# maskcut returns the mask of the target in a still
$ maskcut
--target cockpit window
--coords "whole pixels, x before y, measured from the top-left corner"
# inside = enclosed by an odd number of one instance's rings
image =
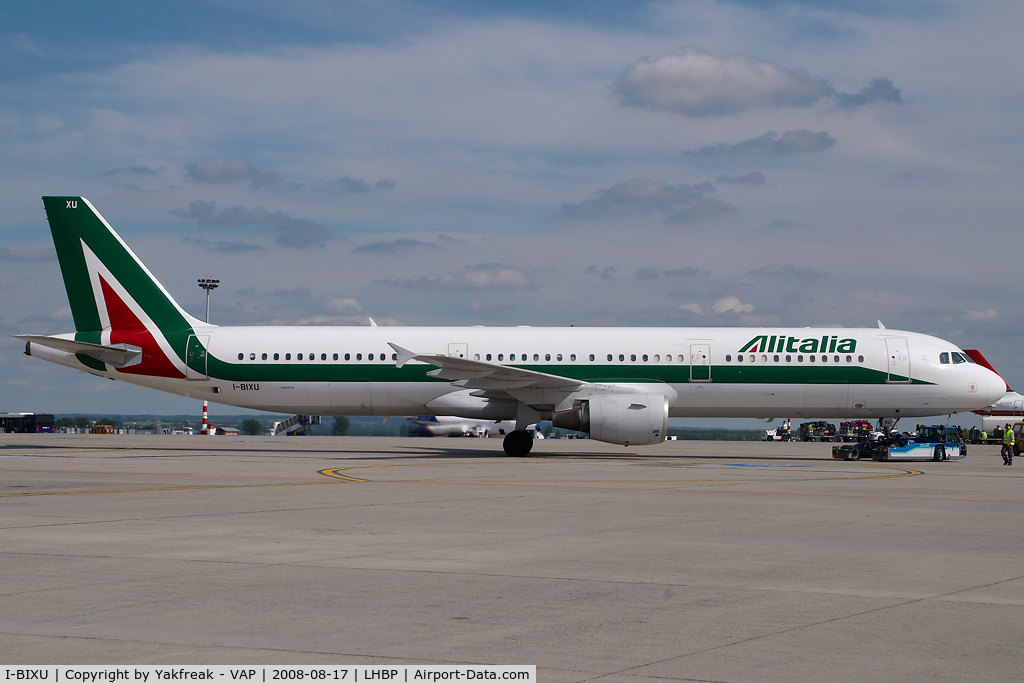
[[[965,358],[960,353],[956,352],[952,352],[952,358],[953,364],[959,364],[967,362]]]
[[[940,364],[949,364],[950,360],[949,353],[947,352],[942,352],[939,356]]]

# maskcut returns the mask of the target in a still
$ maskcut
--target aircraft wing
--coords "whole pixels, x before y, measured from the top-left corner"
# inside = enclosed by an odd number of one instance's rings
[[[415,360],[438,368],[425,373],[430,376],[454,381],[459,385],[467,388],[488,390],[534,389],[573,391],[588,383],[584,381],[546,373],[487,362],[447,356],[442,354],[419,354],[389,342],[397,354],[396,366],[400,368],[410,361]]]
[[[38,335],[12,335],[13,337],[38,345],[74,354],[81,354],[110,365],[116,368],[121,368],[136,364],[141,360],[141,348],[125,344],[103,345],[76,341],[68,339]]]

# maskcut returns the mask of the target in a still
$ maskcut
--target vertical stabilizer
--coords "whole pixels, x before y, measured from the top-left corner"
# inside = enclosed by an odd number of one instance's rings
[[[184,311],[88,201],[82,197],[42,197],[45,207],[75,324],[77,340],[99,344],[127,343],[146,349],[142,366],[135,366],[131,372],[171,376],[183,374],[186,341],[196,328],[206,326]]]

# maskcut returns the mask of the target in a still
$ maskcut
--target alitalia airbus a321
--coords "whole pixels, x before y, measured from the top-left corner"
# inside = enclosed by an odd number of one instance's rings
[[[325,415],[442,415],[516,422],[516,428],[504,437],[504,451],[511,456],[526,456],[534,444],[525,426],[549,418],[556,426],[583,431],[598,440],[628,446],[663,442],[669,417],[736,417],[909,418],[969,411],[990,405],[1004,395],[1005,383],[994,372],[971,361],[955,345],[933,336],[887,329],[415,327],[224,327],[203,323],[184,311],[87,200],[81,197],[43,197],[77,331],[54,336],[19,335],[26,343],[26,354],[99,376],[171,393],[250,409]]]

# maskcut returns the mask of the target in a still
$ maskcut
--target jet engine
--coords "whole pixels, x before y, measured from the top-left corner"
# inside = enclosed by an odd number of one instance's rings
[[[626,446],[655,444],[664,441],[667,425],[669,405],[666,397],[660,394],[614,394],[603,396],[597,396],[581,401],[571,409],[553,413],[553,427],[585,432],[594,439]]]

